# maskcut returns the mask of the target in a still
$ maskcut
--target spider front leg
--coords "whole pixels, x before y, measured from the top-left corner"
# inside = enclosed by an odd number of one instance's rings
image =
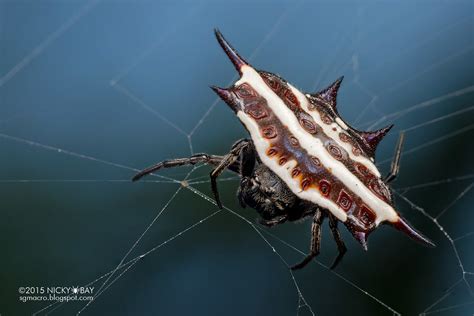
[[[401,132],[399,136],[399,137],[396,148],[394,157],[391,164],[391,169],[389,174],[384,179],[386,183],[392,182],[397,176],[399,172],[401,155],[404,141],[404,132]]]
[[[278,225],[287,221],[288,217],[287,215],[281,215],[269,220],[262,219],[258,222],[261,224],[267,227],[272,227]]]
[[[339,263],[342,259],[347,250],[341,235],[338,229],[338,222],[337,218],[333,215],[329,213],[329,226],[338,248],[338,254],[330,268],[330,269],[334,269]]]
[[[318,208],[315,213],[313,218],[312,227],[311,229],[312,233],[310,252],[301,262],[291,267],[292,270],[300,269],[307,265],[312,259],[318,255],[320,251],[321,233],[321,226],[323,222],[324,218],[322,211]]]
[[[252,175],[256,164],[256,153],[253,144],[251,144],[244,148],[241,153],[240,161],[240,165],[241,183],[238,191],[237,196],[239,203],[242,208],[246,208],[246,203],[244,200],[242,190],[242,186],[246,186],[251,180]]]
[[[217,165],[221,162],[224,157],[215,155],[209,155],[204,153],[200,153],[192,156],[188,158],[180,158],[162,161],[143,170],[136,174],[132,179],[132,181],[136,181],[140,179],[145,176],[157,171],[163,168],[170,168],[179,166],[190,165],[194,165],[200,163],[208,163],[213,165]],[[234,164],[227,167],[238,174],[239,172],[239,164]]]
[[[211,184],[211,188],[215,198],[217,204],[220,209],[224,208],[223,207],[219,197],[219,193],[217,187],[217,179],[222,172],[237,161],[245,149],[251,145],[251,141],[247,139],[241,139],[235,143],[232,147],[230,152],[226,155],[223,158],[214,170],[210,174]],[[243,167],[241,164],[241,168]]]

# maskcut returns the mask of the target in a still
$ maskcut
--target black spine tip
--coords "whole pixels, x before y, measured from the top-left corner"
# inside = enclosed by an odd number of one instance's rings
[[[245,65],[249,65],[226,40],[220,31],[216,28],[215,27],[214,32],[217,40],[220,45],[225,52],[228,57],[241,76],[242,72],[241,68]]]
[[[133,176],[131,180],[133,181],[131,182],[135,182],[139,180],[142,176],[141,174],[137,174]]]

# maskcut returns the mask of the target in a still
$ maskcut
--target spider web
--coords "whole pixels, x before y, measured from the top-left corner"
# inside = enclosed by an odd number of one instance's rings
[[[472,40],[419,64],[393,82],[378,81],[366,74],[384,72],[405,55],[414,56],[418,50],[440,43],[473,23],[472,13],[447,19],[435,30],[426,31],[423,38],[392,53],[374,66],[369,63],[372,54],[362,46],[373,34],[364,32],[360,24],[371,8],[370,4],[356,3],[352,29],[334,27],[331,34],[335,40],[330,53],[322,53],[317,74],[311,78],[308,90],[321,88],[339,75],[349,73],[343,86],[340,104],[343,115],[349,105],[359,102],[359,111],[347,114],[348,120],[361,129],[372,129],[395,122],[398,129],[381,146],[377,165],[387,171],[391,159],[391,149],[398,131],[406,131],[407,143],[403,152],[401,176],[394,189],[400,211],[438,244],[437,249],[421,249],[397,234],[384,229],[377,236],[386,234],[393,239],[384,240],[394,251],[382,253],[383,243],[379,240],[371,240],[370,253],[359,253],[348,240],[349,251],[341,269],[329,270],[330,256],[324,253],[330,242],[323,249],[323,254],[304,272],[293,272],[287,268],[306,254],[309,240],[308,228],[295,225],[269,230],[255,223],[255,212],[244,210],[229,202],[231,194],[223,194],[224,210],[217,209],[208,189],[207,166],[196,166],[190,169],[175,169],[152,175],[134,188],[153,194],[159,188],[165,192],[149,199],[157,207],[145,227],[138,229],[139,233],[125,238],[125,248],[114,248],[112,258],[105,257],[103,265],[92,259],[89,264],[110,267],[97,273],[70,280],[74,285],[95,286],[93,301],[78,303],[50,303],[33,310],[35,315],[62,313],[65,309],[76,314],[94,312],[94,307],[115,291],[120,292],[128,301],[131,290],[120,283],[134,284],[127,276],[148,262],[166,260],[158,254],[183,242],[188,244],[207,229],[218,229],[212,223],[222,216],[229,227],[226,232],[240,225],[248,228],[245,233],[254,235],[255,239],[244,239],[258,244],[259,252],[265,255],[263,267],[269,265],[277,275],[267,275],[263,280],[270,283],[274,277],[295,295],[285,300],[293,302],[295,314],[319,315],[333,309],[339,298],[324,293],[330,287],[348,304],[340,308],[347,313],[353,307],[367,315],[367,306],[354,301],[369,302],[371,313],[405,314],[395,296],[384,293],[387,288],[367,281],[385,261],[398,260],[405,264],[404,249],[393,240],[407,247],[407,256],[428,265],[441,265],[430,270],[433,275],[418,275],[424,271],[416,263],[394,271],[392,278],[382,278],[396,284],[396,292],[403,291],[396,274],[413,268],[422,283],[419,289],[430,288],[428,295],[420,295],[420,301],[413,302],[408,312],[422,315],[472,312],[474,303],[472,284],[474,263],[469,251],[474,233],[467,202],[473,197],[474,175],[471,164],[466,165],[459,159],[460,168],[450,168],[442,157],[439,162],[446,171],[425,160],[446,151],[461,154],[456,148],[468,148],[467,158],[471,157],[468,136],[472,134],[472,118],[474,85],[470,77],[457,81],[453,79],[446,86],[438,85],[438,94],[420,93],[423,99],[413,97],[416,93],[406,91],[415,86],[418,92],[426,88],[419,83],[434,73],[438,75],[451,65],[468,65],[465,60],[472,56]],[[221,107],[217,98],[183,121],[172,118],[168,104],[151,104],[134,91],[149,81],[127,81],[139,68],[164,51],[167,44],[176,40],[194,25],[184,24],[211,9],[210,5],[187,6],[181,13],[179,22],[168,24],[151,44],[140,51],[113,76],[109,75],[108,86],[119,98],[127,100],[134,120],[149,119],[172,135],[176,152],[168,150],[163,158],[182,157],[198,152],[208,152],[209,134],[215,133],[213,123],[216,119],[230,121],[229,115],[216,116]],[[119,163],[100,154],[91,156],[83,144],[60,146],[40,137],[25,137],[9,132],[11,125],[20,123],[31,114],[25,112],[7,112],[0,122],[0,136],[7,151],[14,143],[21,147],[10,149],[25,156],[51,152],[60,157],[74,157],[73,163],[85,169],[92,164],[110,169],[109,178],[85,178],[82,174],[66,179],[12,177],[1,180],[2,186],[31,185],[30,190],[43,190],[40,186],[60,184],[66,195],[79,194],[78,188],[69,185],[95,185],[108,192],[108,186],[130,183],[129,176],[145,164]],[[0,78],[0,88],[4,94],[19,76],[28,76],[28,70],[50,50],[54,50],[62,38],[82,35],[77,33],[69,34],[83,18],[93,15],[97,18],[108,7],[99,0],[94,0],[80,7]],[[282,63],[274,62],[266,67],[262,51],[290,29],[299,25],[294,20],[314,3],[302,2],[296,4],[283,2],[280,7],[270,11],[268,21],[258,39],[252,34],[247,41],[232,41],[240,44],[259,43],[254,47],[241,50],[248,60],[271,70]],[[163,226],[169,221],[178,221],[184,211],[181,199],[202,205],[207,212],[195,215],[188,225],[172,231]],[[223,192],[230,192],[238,183],[238,178],[229,174],[218,179]],[[392,27],[400,16],[395,16],[389,21],[381,19],[374,21],[373,29]],[[439,17],[446,8],[442,5],[425,13],[428,22]],[[159,241],[155,238],[160,228],[169,236]],[[373,49],[388,44],[376,37]],[[316,278],[332,284],[315,284],[306,280]],[[118,232],[128,228],[113,226],[106,229]],[[177,296],[186,295],[186,280],[183,286]],[[138,193],[133,210],[141,205]],[[304,238],[292,240],[295,234],[302,235],[305,230]],[[431,174],[415,175],[417,169]],[[151,162],[158,161],[150,149]],[[403,170],[413,170],[414,174],[405,175]],[[146,273],[141,278],[156,280]],[[172,79],[174,85],[180,81],[180,76]],[[157,144],[147,140],[145,144]],[[425,162],[430,168],[422,168]],[[354,97],[355,101],[345,100]]]

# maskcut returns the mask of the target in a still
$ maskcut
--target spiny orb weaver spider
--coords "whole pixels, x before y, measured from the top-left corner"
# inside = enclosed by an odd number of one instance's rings
[[[291,269],[299,269],[308,264],[320,252],[321,226],[326,216],[339,252],[331,268],[336,266],[347,250],[338,228],[338,222],[342,221],[358,242],[367,250],[367,236],[382,223],[387,223],[425,245],[434,246],[432,242],[414,229],[395,210],[392,195],[388,185],[398,175],[404,135],[400,134],[390,172],[383,180],[374,162],[375,148],[393,125],[371,132],[361,132],[347,125],[338,114],[336,100],[342,77],[325,89],[313,94],[304,94],[280,77],[269,72],[256,70],[232,48],[219,31],[215,30],[217,40],[241,76],[230,88],[211,87],[228,105],[235,113],[249,133],[251,138],[237,141],[226,156],[196,154],[188,158],[166,160],[143,170],[133,177],[133,182],[160,169],[199,163],[204,163],[216,166],[210,174],[212,190],[218,206],[222,208],[217,187],[217,177],[227,168],[241,176],[237,197],[242,207],[248,206],[257,210],[261,217],[260,223],[269,227],[289,221],[312,217],[310,253]]]

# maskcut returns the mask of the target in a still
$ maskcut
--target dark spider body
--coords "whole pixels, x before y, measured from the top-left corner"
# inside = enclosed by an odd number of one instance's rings
[[[295,221],[312,216],[311,241],[310,252],[304,260],[291,268],[296,269],[303,267],[319,254],[322,222],[328,217],[330,228],[340,253],[331,267],[335,267],[347,250],[338,229],[338,222],[343,222],[358,242],[367,250],[367,236],[382,223],[389,224],[425,245],[434,246],[432,242],[412,228],[396,211],[388,185],[398,174],[403,138],[401,133],[390,174],[382,179],[374,163],[375,148],[392,126],[371,132],[361,132],[350,127],[337,115],[336,98],[342,77],[327,88],[315,94],[303,94],[280,77],[271,73],[253,69],[225,40],[216,29],[216,38],[240,74],[242,78],[228,89],[211,87],[236,114],[250,134],[251,138],[237,141],[226,156],[197,154],[190,157],[163,161],[140,172],[134,177],[134,181],[159,169],[191,164],[206,163],[216,166],[210,174],[212,190],[218,206],[222,208],[217,187],[217,177],[227,169],[239,174],[241,178],[237,196],[242,207],[250,206],[259,213],[262,225],[273,226],[289,221]]]
[[[282,223],[288,220],[293,221],[298,220],[310,215],[315,212],[304,212],[308,207],[308,202],[300,199],[296,196],[280,178],[263,164],[258,162],[250,176],[241,178],[240,184],[237,196],[241,206],[244,207],[248,206],[256,210],[262,218],[261,223],[268,226],[273,226],[277,224]]]

